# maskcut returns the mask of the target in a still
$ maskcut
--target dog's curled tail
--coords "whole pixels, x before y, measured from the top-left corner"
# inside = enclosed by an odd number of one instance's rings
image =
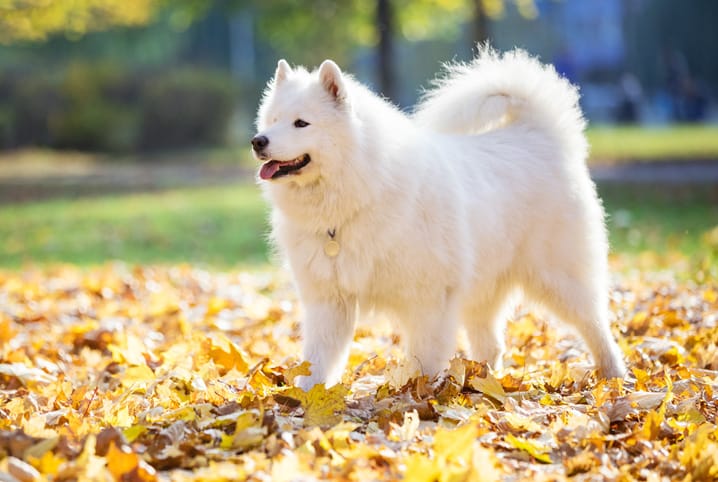
[[[478,56],[469,64],[447,64],[445,74],[434,82],[434,88],[425,93],[414,114],[414,118],[421,127],[444,133],[474,135],[514,122],[522,122],[551,136],[573,157],[585,158],[587,147],[583,131],[586,124],[578,103],[579,98],[578,89],[567,80],[559,75],[551,65],[544,65],[523,50],[515,50],[501,54],[486,46],[480,46]]]

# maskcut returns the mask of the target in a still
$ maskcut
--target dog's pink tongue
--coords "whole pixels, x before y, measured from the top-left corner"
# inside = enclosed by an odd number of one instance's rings
[[[259,175],[262,179],[267,180],[271,179],[276,173],[279,169],[281,163],[277,161],[268,161],[261,166]]]

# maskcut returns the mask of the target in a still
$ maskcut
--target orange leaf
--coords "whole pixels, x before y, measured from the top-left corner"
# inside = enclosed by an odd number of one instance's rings
[[[114,442],[111,442],[106,458],[109,470],[116,479],[120,479],[123,475],[127,474],[136,468],[139,462],[139,457],[127,447],[118,448]]]
[[[220,373],[224,374],[234,368],[241,373],[246,372],[248,368],[248,364],[242,352],[232,341],[225,337],[221,337],[218,343],[213,339],[209,353],[211,358],[220,369]]]

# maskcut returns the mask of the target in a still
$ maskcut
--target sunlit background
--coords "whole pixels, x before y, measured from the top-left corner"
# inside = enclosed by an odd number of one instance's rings
[[[87,265],[114,259],[154,263],[186,261],[221,267],[267,263],[265,207],[253,182],[254,165],[247,146],[259,97],[279,58],[313,67],[328,57],[407,111],[446,60],[470,60],[477,42],[488,41],[500,50],[521,47],[536,55],[581,87],[582,105],[590,121],[591,167],[606,205],[617,267],[645,263],[693,263],[698,277],[714,274],[718,239],[718,86],[717,37],[718,3],[711,0],[674,1],[668,0],[363,0],[302,2],[291,0],[240,1],[160,0],[12,0],[0,4],[0,265],[13,268],[35,263],[69,262]]]

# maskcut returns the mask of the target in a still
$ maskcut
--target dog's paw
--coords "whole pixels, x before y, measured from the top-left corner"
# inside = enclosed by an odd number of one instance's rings
[[[317,377],[311,376],[298,376],[295,380],[295,386],[302,389],[303,391],[307,392],[313,388],[315,385],[325,382]]]
[[[295,386],[302,389],[302,390],[306,391],[310,390],[314,383],[312,382],[311,381],[309,376],[298,376],[295,380]]]
[[[617,378],[622,378],[626,375],[627,371],[624,361],[619,358],[608,360],[608,363],[602,363],[599,367],[599,374],[603,377],[608,379]]]

